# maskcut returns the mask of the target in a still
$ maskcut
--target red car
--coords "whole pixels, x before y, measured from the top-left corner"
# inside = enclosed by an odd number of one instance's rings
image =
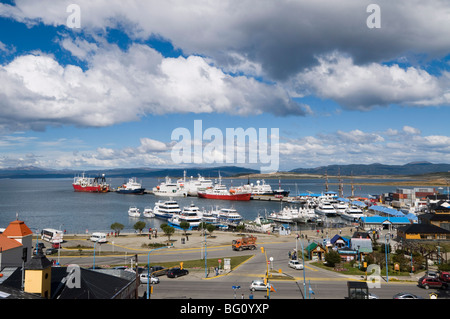
[[[439,278],[442,282],[449,283],[450,283],[450,273],[448,272],[441,272]]]
[[[436,278],[427,277],[423,277],[419,279],[418,282],[419,287],[422,287],[426,289],[432,288],[443,289],[447,289],[448,285],[446,282],[442,282],[440,279]]]

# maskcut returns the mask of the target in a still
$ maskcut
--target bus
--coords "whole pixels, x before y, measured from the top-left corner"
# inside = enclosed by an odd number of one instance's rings
[[[48,229],[43,229],[41,232],[41,239],[48,241],[52,243],[62,243],[63,241],[63,231],[54,229],[46,228]]]
[[[105,243],[107,242],[107,238],[106,240],[107,234],[105,233],[95,232],[91,235],[90,240],[94,242]]]

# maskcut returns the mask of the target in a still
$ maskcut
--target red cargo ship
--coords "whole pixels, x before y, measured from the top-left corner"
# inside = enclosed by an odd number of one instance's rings
[[[232,189],[228,190],[226,186],[222,184],[219,176],[219,183],[215,185],[212,189],[207,189],[203,191],[198,191],[198,197],[201,198],[213,199],[228,200],[243,201],[247,201],[251,199],[251,191],[243,189],[237,188],[239,189]]]
[[[72,184],[75,192],[100,192],[102,193],[107,192],[110,190],[110,185],[106,183],[106,179],[103,173],[101,177],[89,178],[91,177],[85,177],[85,176],[84,172],[81,176],[75,176]]]

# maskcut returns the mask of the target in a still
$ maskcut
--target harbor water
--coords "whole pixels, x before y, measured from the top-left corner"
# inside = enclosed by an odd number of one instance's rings
[[[123,232],[135,232],[133,225],[139,220],[146,222],[146,229],[159,227],[164,221],[158,219],[141,217],[135,218],[128,216],[128,207],[137,206],[142,212],[146,206],[153,208],[157,200],[168,200],[168,197],[161,197],[150,194],[139,195],[119,194],[114,192],[102,193],[92,193],[74,192],[71,178],[59,178],[57,179],[0,179],[0,228],[6,228],[10,222],[16,219],[23,220],[34,233],[38,233],[44,228],[52,228],[64,230],[68,233],[75,234],[91,233],[95,231],[110,232],[112,224],[117,222],[124,225]],[[259,215],[264,216],[280,210],[284,207],[299,205],[285,202],[256,200],[244,201],[213,200],[194,197],[174,197],[181,207],[188,206],[193,203],[201,209],[209,210],[213,208],[235,208],[245,220],[253,220]],[[324,180],[316,179],[299,179],[295,180],[282,180],[280,186],[278,180],[265,180],[274,189],[282,188],[290,191],[291,196],[307,192],[320,193],[324,191]],[[396,186],[355,186],[355,195],[366,197],[370,194],[379,194],[396,191]],[[138,180],[146,190],[150,190],[164,180],[153,178],[143,178]],[[247,184],[248,180],[244,179],[223,179],[223,183],[228,186],[237,186]],[[113,188],[121,185],[127,178],[110,178],[106,180]],[[330,184],[329,191],[338,191],[337,181],[329,180]],[[344,196],[351,196],[350,185],[344,185]],[[339,216],[333,223],[341,223]],[[250,180],[252,184],[257,180]]]

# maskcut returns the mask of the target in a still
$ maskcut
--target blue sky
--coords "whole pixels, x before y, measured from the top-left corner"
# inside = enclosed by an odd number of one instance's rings
[[[366,21],[370,14],[365,10],[371,1],[341,1],[338,5],[331,1],[241,1],[131,1],[78,1],[80,28],[69,28],[67,18],[73,13],[66,10],[73,1],[43,1],[20,0],[0,3],[0,167],[33,166],[50,168],[101,169],[117,167],[175,167],[170,151],[176,142],[171,139],[172,132],[180,126],[193,132],[194,120],[202,120],[203,129],[214,127],[225,133],[227,128],[279,128],[279,170],[335,164],[403,164],[415,161],[450,163],[450,139],[448,125],[450,97],[450,28],[449,5],[438,1],[395,1],[379,1],[381,28],[369,28]],[[262,164],[248,162],[235,165],[259,168]],[[219,151],[214,158],[219,160],[222,155]]]

